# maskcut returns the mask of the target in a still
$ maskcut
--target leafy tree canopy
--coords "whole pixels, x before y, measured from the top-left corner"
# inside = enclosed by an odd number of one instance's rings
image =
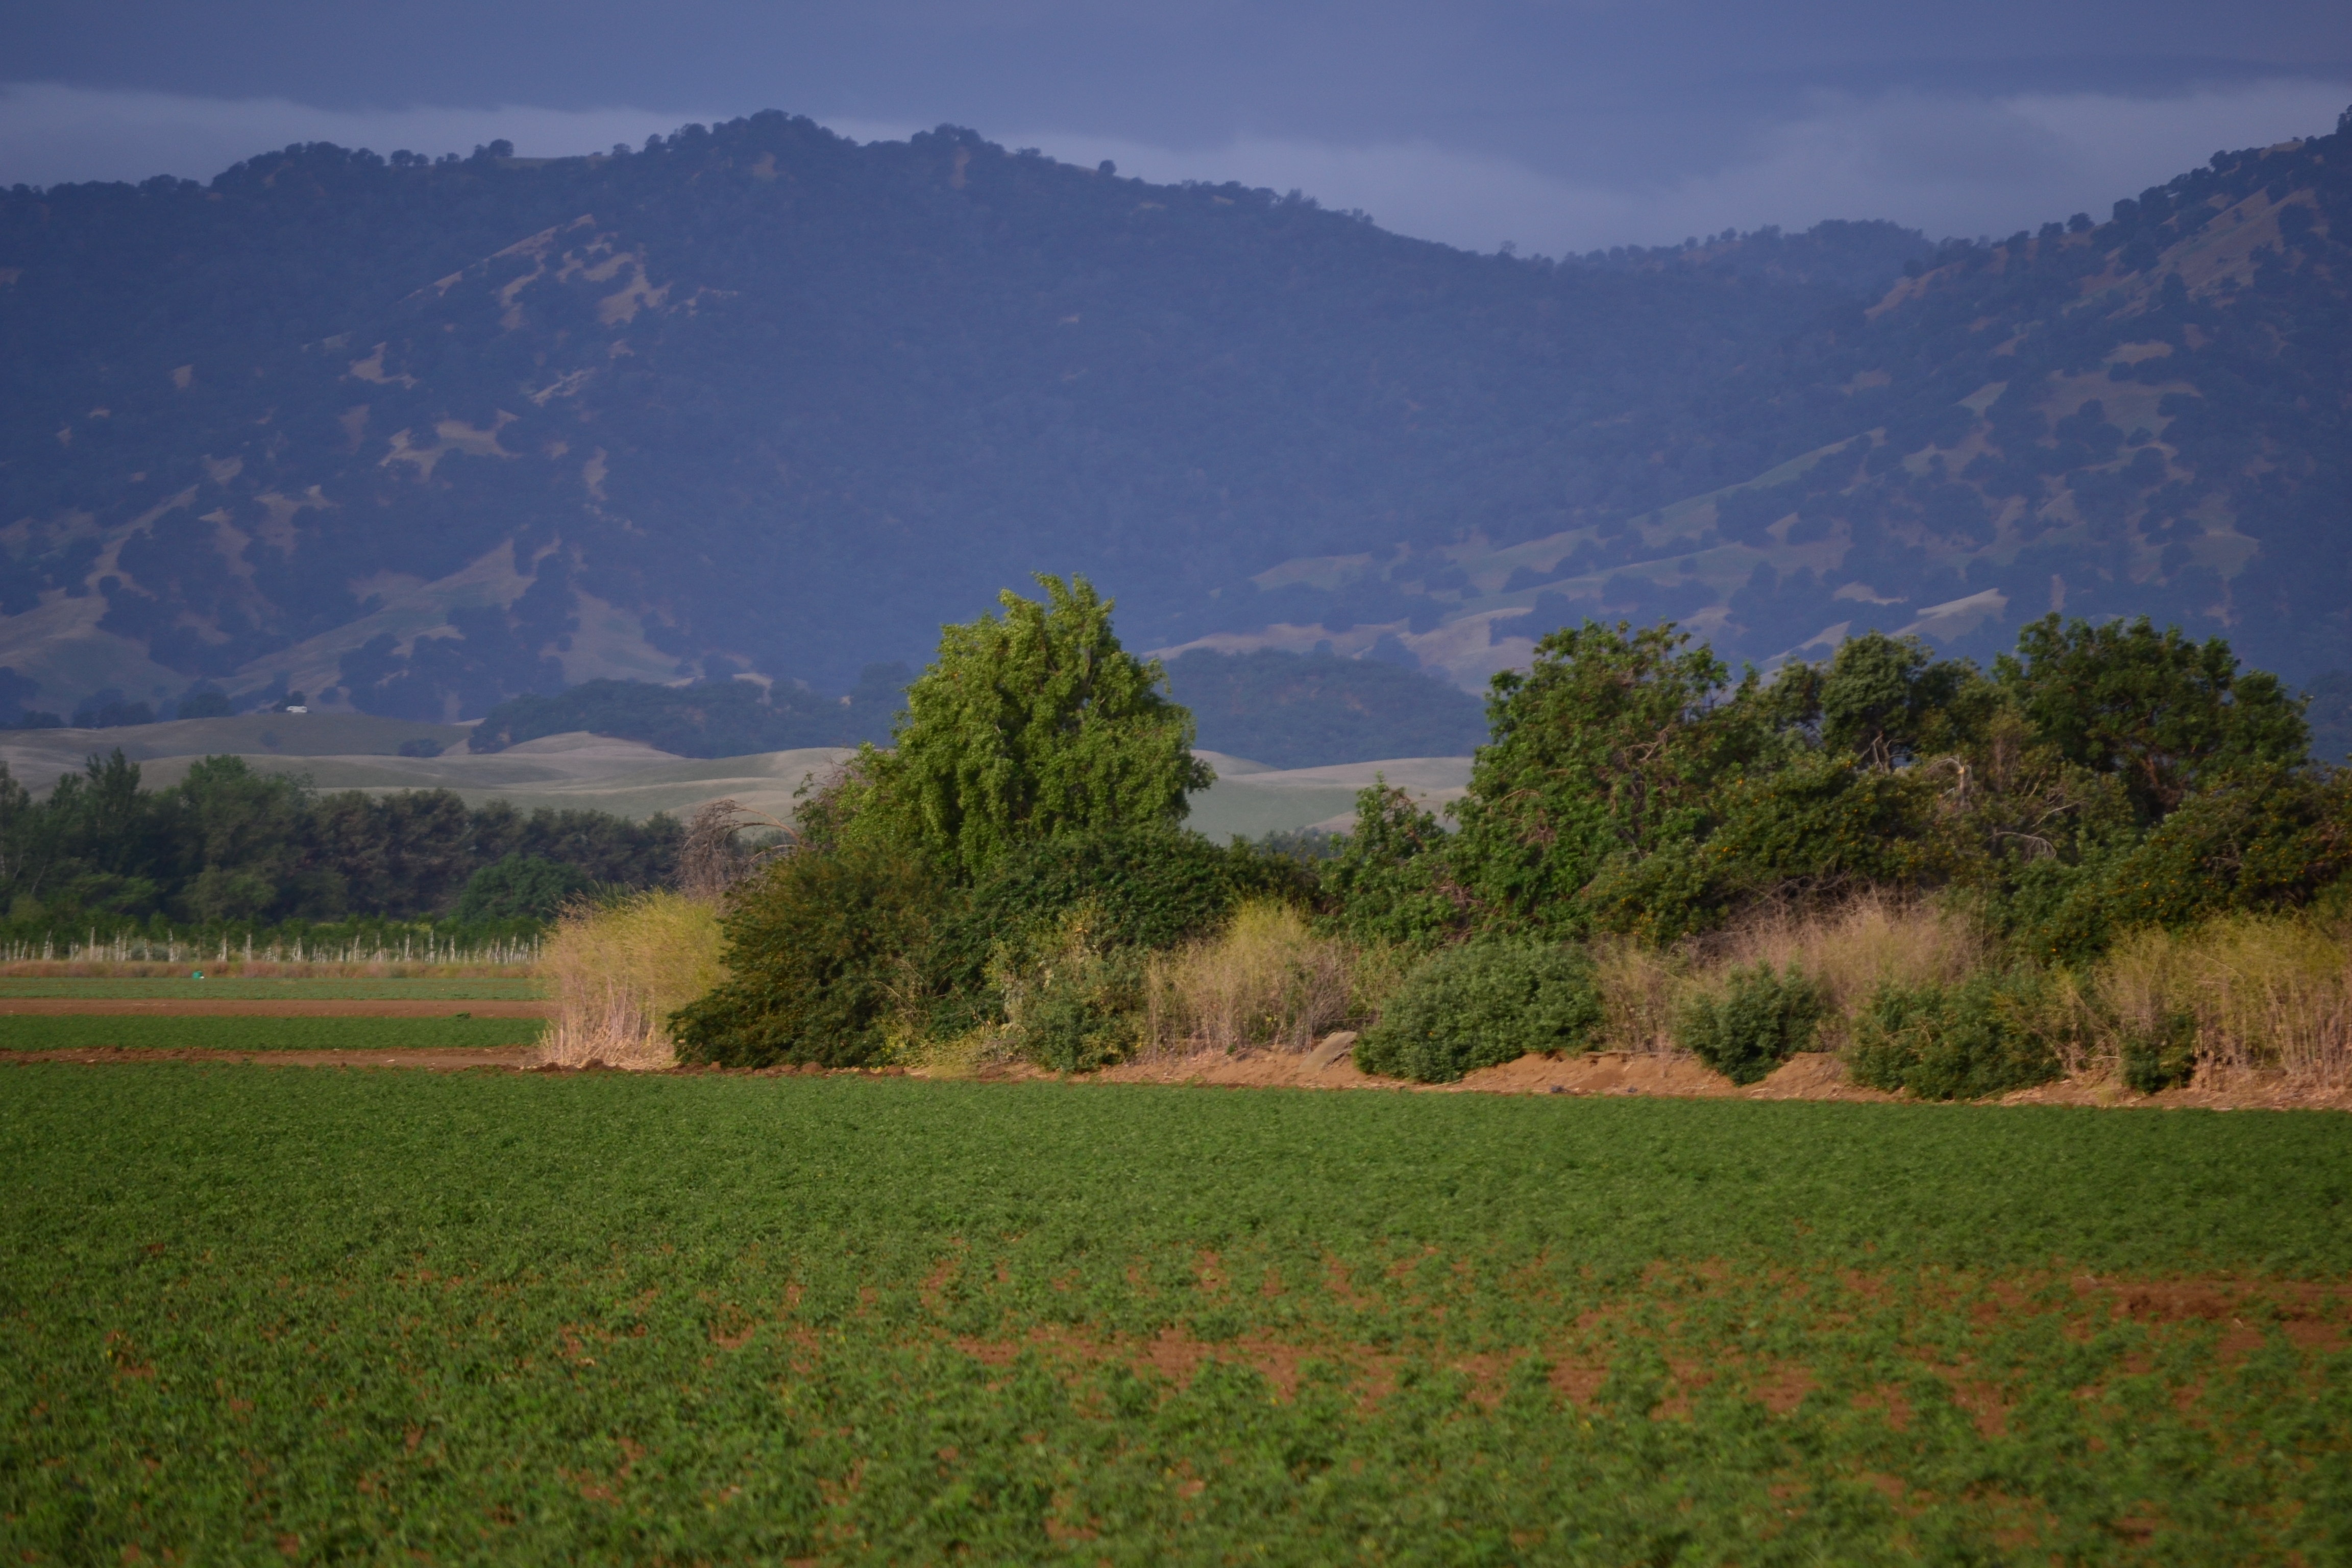
[[[1497,674],[1488,709],[1494,742],[1478,753],[1469,795],[1456,808],[1462,828],[1456,855],[1465,878],[1492,906],[1518,919],[1549,921],[1567,914],[1580,891],[1612,857],[1643,858],[1663,847],[1705,834],[1715,784],[1759,757],[1772,742],[1752,698],[1757,684],[1752,673],[1727,695],[1728,670],[1712,652],[1666,624],[1637,630],[1588,623],[1550,634],[1538,645],[1531,672]]]
[[[1207,788],[1214,774],[1191,753],[1195,729],[1190,714],[1164,696],[1164,670],[1125,653],[1110,627],[1111,604],[1085,579],[1039,576],[1045,602],[1001,594],[1002,614],[943,628],[938,657],[907,691],[907,714],[889,753],[869,751],[862,760],[869,793],[862,816],[871,826],[919,848],[968,879],[1019,842],[1078,830],[1174,826],[1187,813],[1186,793]]]
[[[2241,670],[2229,644],[2217,637],[2194,643],[2175,626],[2158,632],[2146,617],[2096,626],[2081,620],[2063,622],[2054,614],[2024,628],[2016,653],[1998,661],[1999,679],[2014,693],[2031,724],[2069,763],[2118,777],[2143,820],[2154,821],[2179,806],[2188,793],[2210,777],[2254,763],[2299,762],[2306,755],[2310,739],[2301,703],[2267,672]]]

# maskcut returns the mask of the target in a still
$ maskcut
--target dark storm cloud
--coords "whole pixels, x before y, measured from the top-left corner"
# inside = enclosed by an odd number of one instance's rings
[[[8,96],[0,102],[0,181],[208,174],[239,154],[300,138],[460,151],[501,134],[530,152],[583,151],[694,120],[780,106],[868,137],[953,121],[1007,142],[1156,177],[1238,178],[1369,210],[1389,226],[1463,244],[1556,250],[1835,216],[1888,216],[1939,232],[2002,231],[2136,191],[2215,151],[2328,129],[2352,88],[2352,6],[2295,0],[2239,9],[2177,3],[1889,5],[1698,3],[1151,5],[879,0],[863,5],[416,0],[344,5],[257,0],[91,0],[73,7],[11,5]]]

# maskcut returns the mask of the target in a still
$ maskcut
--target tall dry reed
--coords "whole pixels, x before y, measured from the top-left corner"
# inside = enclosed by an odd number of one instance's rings
[[[1384,973],[1380,957],[1364,963],[1348,943],[1315,935],[1297,910],[1276,902],[1245,903],[1221,934],[1152,958],[1147,986],[1146,1043],[1157,1049],[1241,1049],[1258,1046],[1302,1051],[1311,1047],[1317,1035],[1348,1019],[1364,987],[1377,987]]]
[[[1693,979],[1687,957],[1625,937],[1606,936],[1595,939],[1589,949],[1595,963],[1602,1012],[1599,1038],[1603,1048],[1649,1055],[1666,1055],[1675,1052],[1674,1022]]]
[[[1923,901],[1869,892],[1829,910],[1807,912],[1773,908],[1755,910],[1708,942],[1704,950],[1716,984],[1733,968],[1766,963],[1780,971],[1796,970],[1822,986],[1829,1005],[1822,1027],[1822,1048],[1834,1050],[1845,1045],[1848,1023],[1881,987],[1956,984],[1985,965],[1990,946],[1975,922],[1958,911]]]
[[[1836,1050],[1846,1042],[1849,1021],[1883,984],[1912,985],[1958,981],[1985,963],[1989,945],[1965,916],[1928,904],[1867,893],[1834,908],[1802,911],[1771,908],[1756,910],[1721,932],[1665,951],[1625,938],[1599,938],[1591,944],[1602,1001],[1601,1038],[1609,1048],[1658,1056],[1675,1052],[1675,1022],[1693,999],[1720,995],[1733,969],[1768,964],[1780,971],[1795,970],[1822,984],[1830,1007],[1822,1026],[1822,1049]]]
[[[2352,930],[2300,917],[2247,915],[2223,918],[2183,933],[2147,929],[2125,937],[2088,975],[2085,1015],[2096,1054],[2113,1063],[2131,1039],[2160,1038],[2179,1020],[2193,1027],[2199,1077],[2276,1069],[2299,1087],[2340,1088],[2352,1084]]]
[[[710,990],[722,976],[718,905],[656,889],[612,904],[574,906],[562,916],[541,956],[541,973],[550,984],[557,1011],[536,1057],[541,1065],[654,1069],[674,1065],[677,1057],[665,1023],[670,1013]]]

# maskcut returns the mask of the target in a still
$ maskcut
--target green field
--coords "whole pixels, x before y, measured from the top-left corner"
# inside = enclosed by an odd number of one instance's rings
[[[162,1016],[0,1015],[0,1052],[29,1052],[103,1047],[265,1051],[411,1049],[424,1047],[489,1047],[535,1043],[545,1025],[532,1018],[243,1016]]]
[[[2352,1250],[2352,1122],[2342,1116],[1260,1092],[876,1079],[362,1075],[170,1066],[105,1071],[57,1065],[0,1073],[0,1534],[28,1561],[712,1562],[1454,1563],[2342,1562],[2352,1555],[2352,1357],[2342,1348]]]
[[[528,979],[0,979],[0,997],[126,999],[296,1000],[315,999],[517,1000],[539,999],[547,994],[544,982]]]

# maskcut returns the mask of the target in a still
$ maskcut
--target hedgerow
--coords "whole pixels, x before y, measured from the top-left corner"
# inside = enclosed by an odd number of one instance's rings
[[[1830,1026],[1868,1079],[1940,1098],[2035,1082],[2064,1064],[2044,1037],[2009,1023],[2060,968],[2083,969],[2127,932],[2341,902],[2352,858],[2352,783],[2312,768],[2299,703],[2263,673],[2241,670],[2227,646],[2148,626],[2039,620],[1990,673],[1910,638],[1856,637],[1824,664],[1738,676],[1670,625],[1564,627],[1538,642],[1530,669],[1496,676],[1468,790],[1441,818],[1381,781],[1360,795],[1354,829],[1327,856],[1213,845],[1182,828],[1185,794],[1205,778],[1155,667],[1123,652],[1090,585],[1046,579],[1044,605],[1006,595],[1003,614],[945,631],[940,660],[916,682],[892,752],[869,749],[803,810],[804,837],[729,915],[734,979],[679,1019],[683,1048],[698,1059],[868,1061],[945,1039],[980,1040],[1071,1071],[1116,1060],[1153,1035],[1150,955],[1214,936],[1245,899],[1273,899],[1307,913],[1324,935],[1382,952],[1432,954],[1362,1037],[1360,1065],[1437,1082],[1529,1050],[1582,1049],[1594,1040],[1590,963],[1569,948],[1603,937],[1668,953],[1756,919],[1828,920],[1855,902],[1938,900],[1984,933],[1990,970],[1947,987],[1895,986],[1865,1008],[1850,983],[1835,1006],[1809,979],[1756,972],[1634,1008],[1736,1081],[1750,1082]],[[2110,1030],[2105,1056],[2143,1083],[2179,1081],[2185,1046],[2122,1047]]]

